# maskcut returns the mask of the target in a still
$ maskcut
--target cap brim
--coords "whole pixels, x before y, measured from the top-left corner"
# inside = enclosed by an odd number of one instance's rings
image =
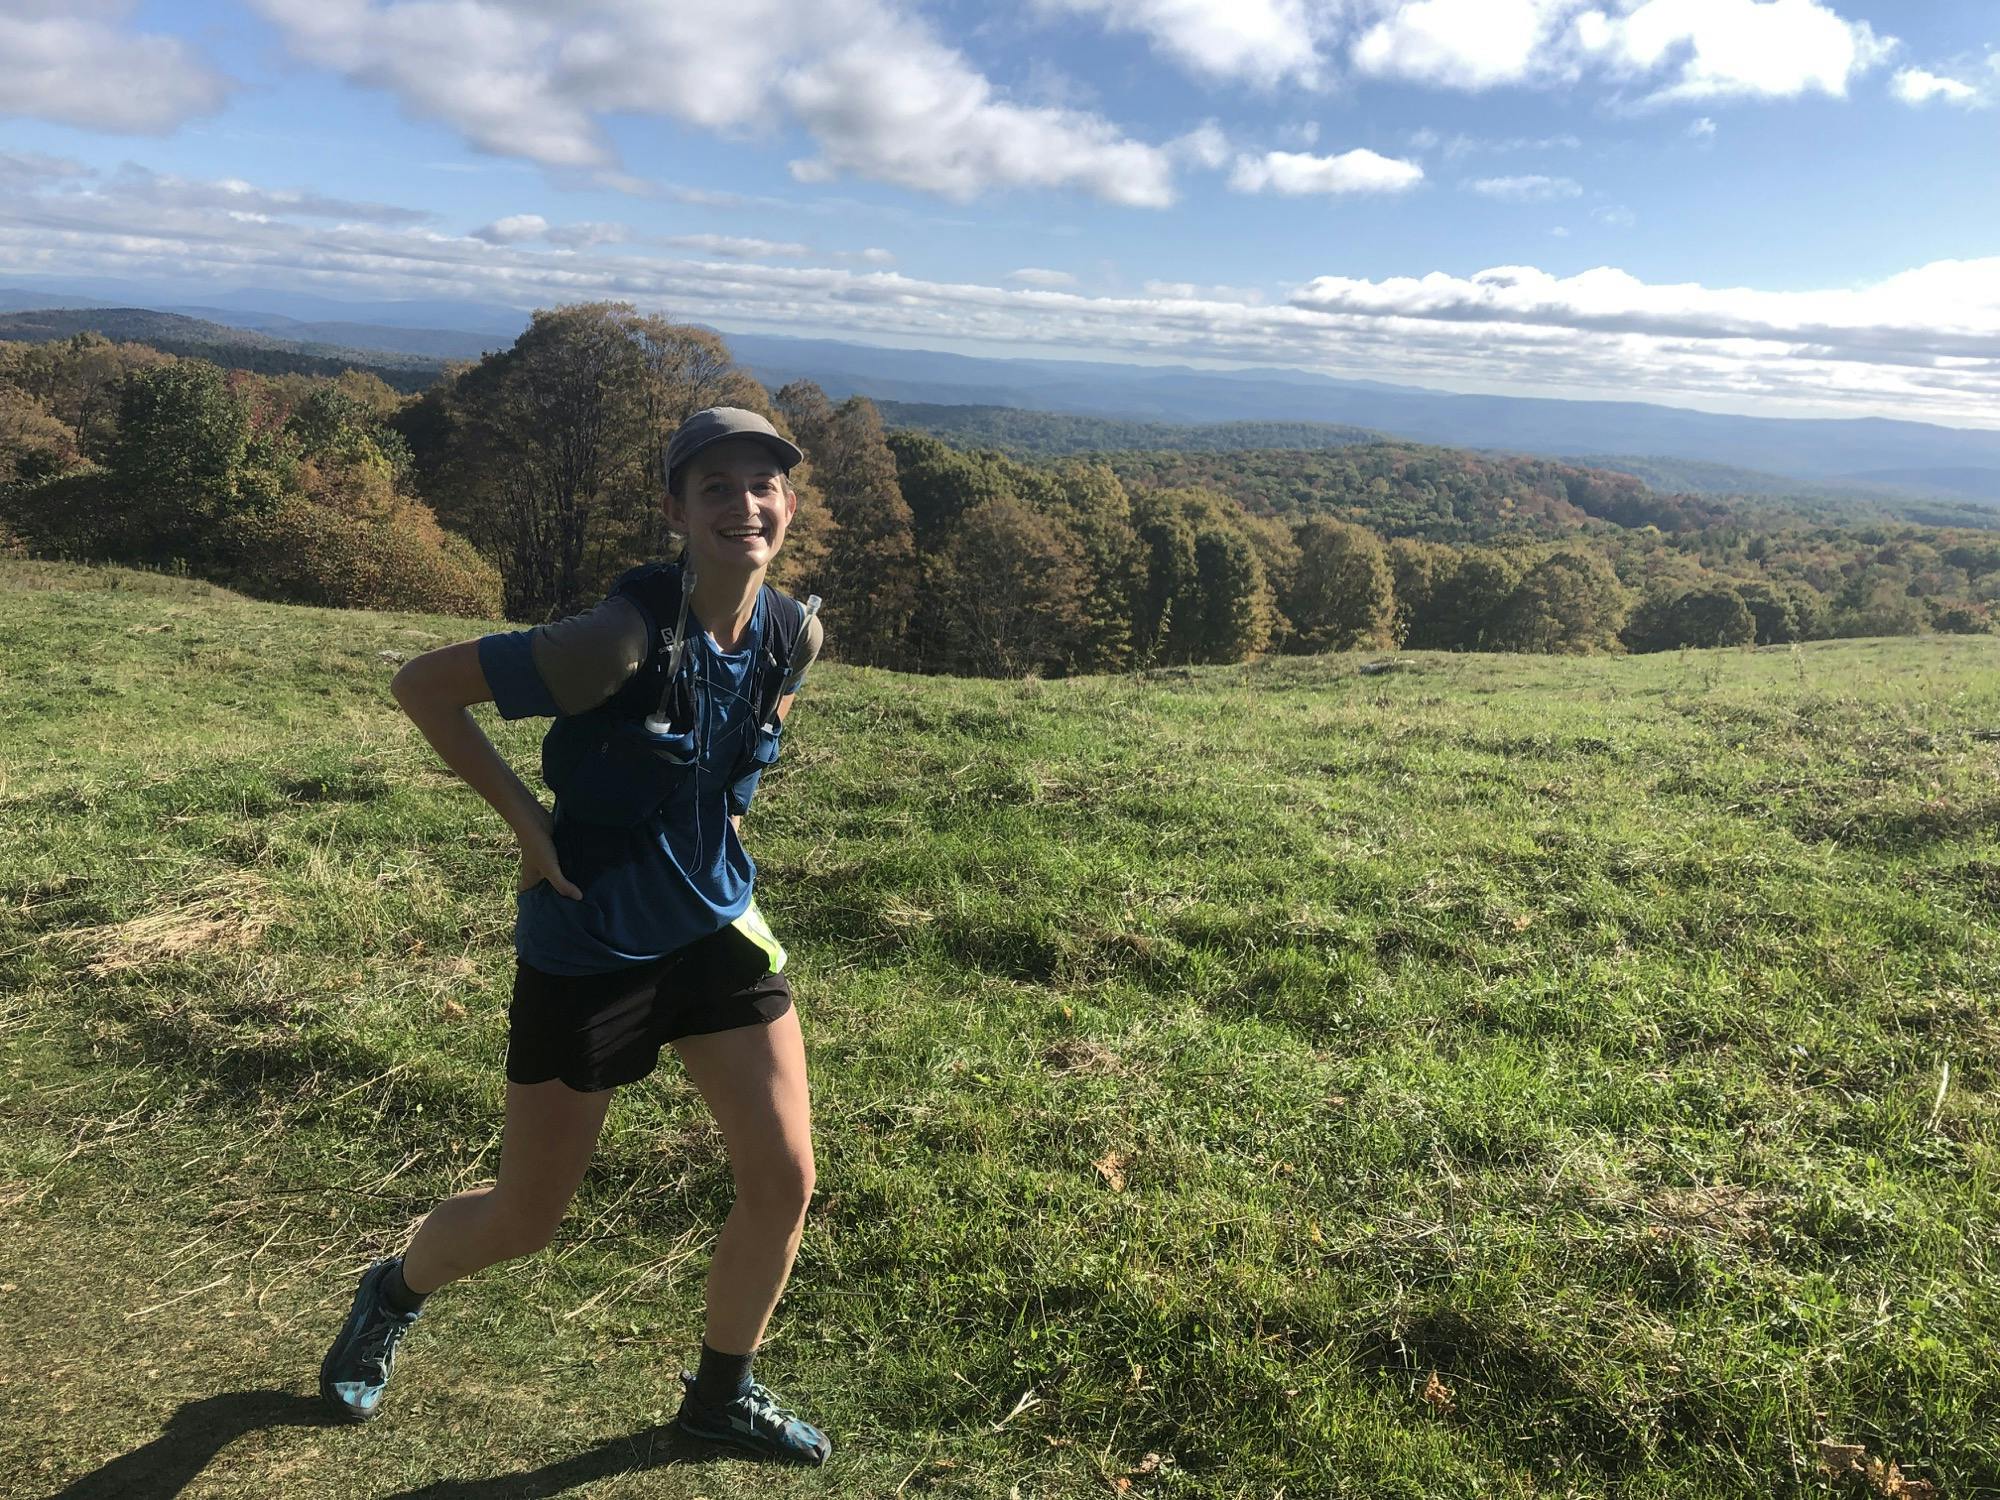
[[[804,452],[787,440],[770,434],[754,432],[723,432],[704,439],[679,459],[669,477],[670,487],[691,462],[709,448],[721,443],[739,439],[756,442],[778,459],[783,470],[788,471],[804,460]]]

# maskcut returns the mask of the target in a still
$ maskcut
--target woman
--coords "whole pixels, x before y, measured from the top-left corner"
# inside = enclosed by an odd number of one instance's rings
[[[377,1414],[401,1338],[439,1287],[548,1244],[592,1156],[614,1087],[646,1077],[671,1043],[714,1117],[726,1147],[737,1194],[710,1262],[703,1348],[676,1421],[683,1431],[774,1459],[818,1465],[831,1453],[827,1436],[783,1408],[751,1374],[752,1358],[792,1267],[814,1178],[805,1058],[781,948],[758,913],[739,826],[820,635],[811,611],[763,584],[798,506],[787,474],[804,456],[756,412],[714,407],[689,417],[669,442],[664,514],[687,542],[680,562],[630,573],[595,610],[552,626],[480,638],[423,654],[399,670],[391,691],[445,762],[508,821],[520,843],[516,978],[510,1011],[505,1125],[497,1180],[435,1206],[402,1254],[369,1267],[321,1371],[321,1394],[344,1420],[366,1421]],[[543,772],[557,796],[553,818],[479,730],[466,707],[490,699],[505,718],[556,715],[543,749]]]

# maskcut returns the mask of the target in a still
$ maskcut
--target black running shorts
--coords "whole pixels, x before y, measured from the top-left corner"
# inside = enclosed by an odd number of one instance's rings
[[[570,976],[549,974],[518,962],[510,1012],[506,1075],[511,1082],[533,1084],[558,1079],[577,1091],[599,1091],[640,1080],[656,1069],[661,1047],[678,1039],[775,1021],[793,1006],[792,990],[784,974],[771,972],[771,956],[735,927],[726,927],[659,960],[608,973]]]

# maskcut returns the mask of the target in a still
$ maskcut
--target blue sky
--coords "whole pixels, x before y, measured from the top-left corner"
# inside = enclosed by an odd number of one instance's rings
[[[605,295],[714,325],[1008,354],[1295,366],[1459,389],[1643,399],[1768,414],[1877,414],[2000,427],[2000,6],[1973,0],[1034,0],[1006,9],[946,0],[735,0],[725,8],[645,0],[215,0],[0,0],[0,280],[118,278],[183,294],[260,285],[348,299],[453,298],[527,306]]]

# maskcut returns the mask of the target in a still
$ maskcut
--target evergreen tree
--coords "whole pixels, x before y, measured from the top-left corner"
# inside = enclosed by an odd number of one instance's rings
[[[1391,574],[1395,611],[1391,628],[1392,637],[1397,643],[1414,648],[1439,649],[1444,643],[1432,637],[1436,634],[1427,627],[1435,612],[1440,581],[1449,579],[1458,562],[1451,547],[1400,536],[1387,542],[1386,555]]]
[[[1142,569],[1142,584],[1137,593],[1131,632],[1138,661],[1146,664],[1191,660],[1198,583],[1195,527],[1179,507],[1164,501],[1158,492],[1142,492],[1134,498],[1133,511]]]
[[[886,435],[894,458],[902,495],[911,513],[915,540],[919,549],[929,553],[961,513],[986,500],[1017,497],[1010,470],[1017,468],[995,453],[960,453],[937,439],[913,432],[900,430]]]

